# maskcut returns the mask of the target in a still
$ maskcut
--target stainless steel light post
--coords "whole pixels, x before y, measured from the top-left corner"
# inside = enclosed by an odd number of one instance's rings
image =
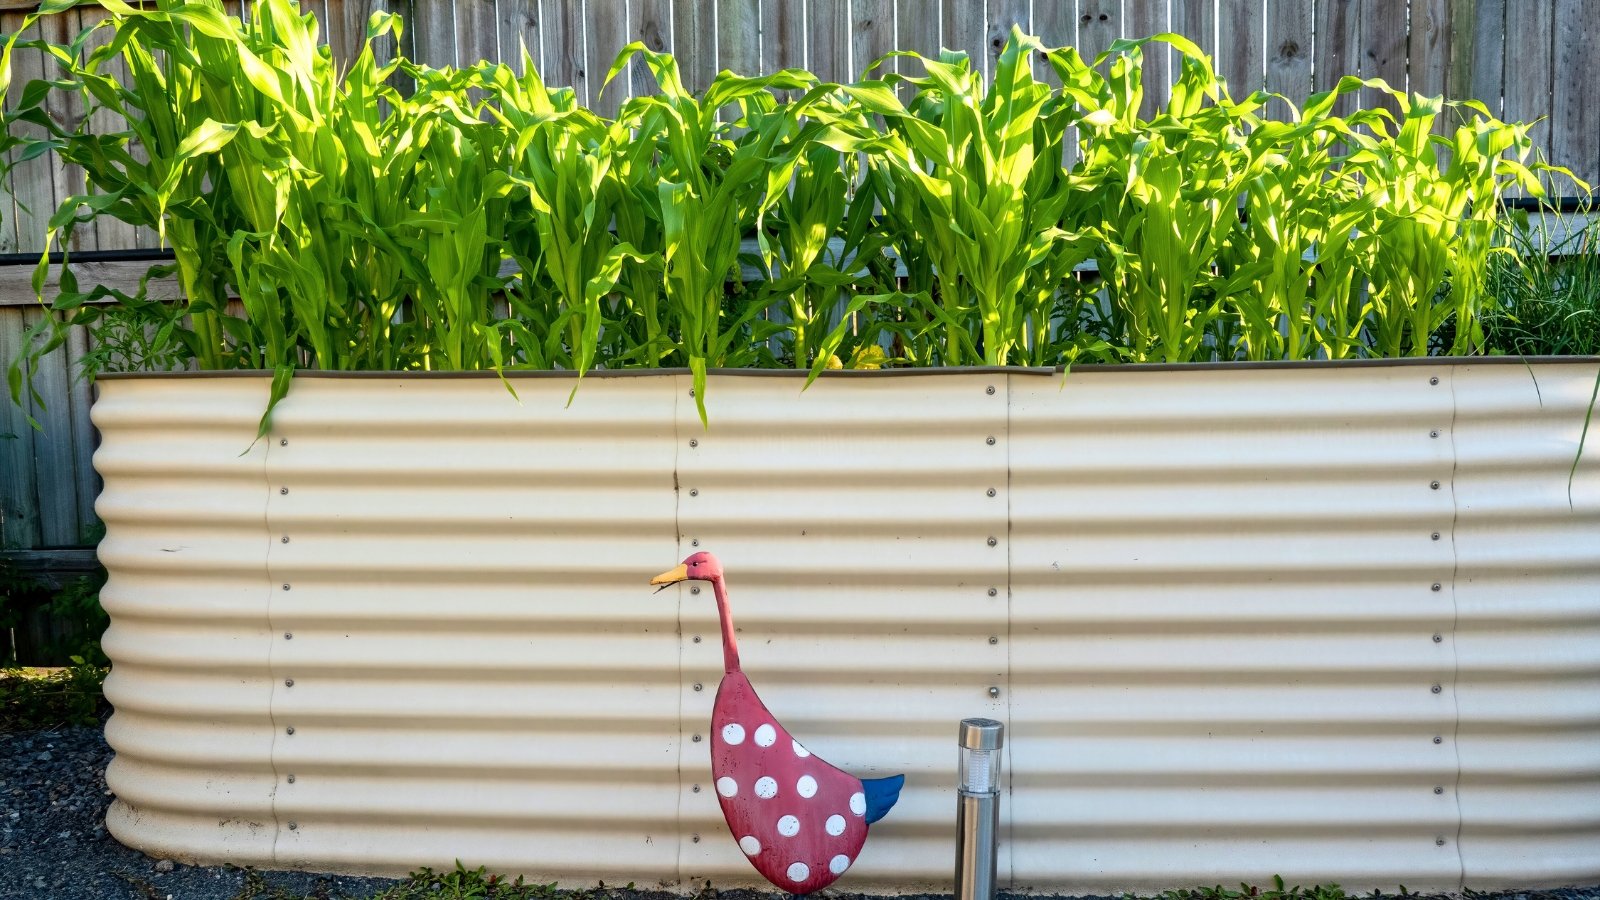
[[[969,718],[961,721],[959,729],[959,785],[957,819],[958,838],[955,870],[956,900],[994,900],[996,893],[997,851],[1001,773],[1000,768],[1004,726],[999,721],[983,718]]]

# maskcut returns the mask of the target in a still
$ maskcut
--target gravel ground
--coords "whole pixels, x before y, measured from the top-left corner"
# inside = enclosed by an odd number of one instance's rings
[[[111,798],[103,777],[111,752],[98,728],[66,728],[0,735],[0,900],[234,900],[241,897],[272,897],[277,889],[296,897],[365,898],[397,882],[382,879],[296,873],[248,873],[232,867],[192,867],[155,860],[119,844],[104,829],[104,815]],[[1469,895],[1475,900],[1600,900],[1600,887]],[[696,900],[773,900],[778,896],[740,890],[702,893]],[[662,900],[668,896],[659,892],[610,890],[604,894],[624,900]],[[829,892],[828,900],[869,900],[862,895]],[[892,900],[935,900],[900,897]]]

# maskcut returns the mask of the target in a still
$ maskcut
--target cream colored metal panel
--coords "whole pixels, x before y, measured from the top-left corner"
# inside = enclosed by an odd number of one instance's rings
[[[1079,370],[1069,377],[990,373],[824,378],[802,394],[798,377],[712,375],[707,430],[681,374],[585,379],[570,408],[568,379],[515,378],[516,399],[494,378],[299,377],[269,439],[251,446],[267,382],[259,377],[107,380],[99,407],[110,612],[113,833],[133,845],[181,858],[385,873],[464,862],[566,883],[757,884],[725,830],[709,787],[707,724],[722,663],[713,600],[685,585],[653,595],[643,582],[697,548],[716,551],[726,564],[745,671],[774,713],[820,757],[864,776],[907,773],[906,791],[841,886],[851,890],[950,889],[955,720],[985,714],[1009,723],[1000,874],[1013,887],[1100,893],[1241,880],[1337,881],[1349,888],[1524,886],[1600,879],[1600,477],[1587,461],[1567,506],[1566,479],[1594,366],[1528,366],[1436,363],[1342,368]]]
[[[1597,880],[1600,839],[1600,457],[1594,432],[1578,471],[1572,469],[1588,403],[1599,375],[1593,364],[1552,366],[1462,366],[1453,381],[1457,412],[1453,431],[1458,461],[1455,488],[1460,511],[1454,537],[1460,563],[1454,579],[1457,620],[1455,640],[1459,662],[1460,793],[1465,884],[1478,889]]]
[[[1450,572],[1449,545],[1429,538],[1451,520],[1449,493],[1429,483],[1449,476],[1449,427],[1448,367],[1343,370],[1077,371],[1064,381],[1011,378],[1011,731],[1014,883],[1102,893],[1283,877],[1292,882],[1336,881],[1350,888],[1452,886],[1459,877],[1454,803],[1431,789],[1454,771],[1453,753],[1430,742],[1452,718],[1451,659],[1428,635],[1448,619],[1447,604],[1429,585]]]

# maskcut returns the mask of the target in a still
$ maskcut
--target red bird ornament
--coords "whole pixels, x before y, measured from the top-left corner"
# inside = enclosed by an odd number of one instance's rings
[[[905,776],[861,780],[814,756],[779,723],[763,704],[740,667],[722,566],[713,554],[698,551],[675,568],[650,580],[661,587],[688,580],[710,581],[719,611],[725,670],[714,704],[710,745],[712,778],[725,819],[739,846],[756,870],[775,886],[791,894],[808,894],[829,886],[857,861],[871,824],[883,817],[897,801]]]

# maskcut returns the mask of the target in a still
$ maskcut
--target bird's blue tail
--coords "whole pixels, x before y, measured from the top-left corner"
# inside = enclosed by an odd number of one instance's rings
[[[905,779],[903,774],[883,778],[862,780],[863,790],[866,802],[865,820],[869,825],[879,820],[889,812],[897,802]]]

